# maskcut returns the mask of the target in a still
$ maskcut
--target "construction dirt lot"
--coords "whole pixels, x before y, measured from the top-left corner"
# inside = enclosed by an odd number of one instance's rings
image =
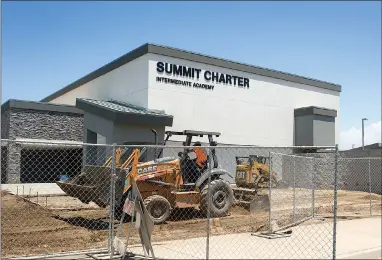
[[[91,204],[86,205],[73,198],[65,196],[31,198],[27,199],[2,191],[1,217],[2,239],[2,253],[3,257],[26,255],[35,255],[49,253],[89,249],[106,247],[109,233],[108,209],[101,209]],[[315,191],[315,199],[312,205],[311,191],[305,190],[298,190],[294,193],[289,190],[276,189],[272,194],[272,213],[279,226],[291,223],[293,203],[295,200],[295,217],[307,217],[314,210],[316,215],[328,216],[327,221],[332,221],[330,217],[333,213],[333,191]],[[178,210],[173,213],[170,221],[166,224],[155,226],[152,236],[153,242],[206,236],[207,222],[196,211],[184,210]],[[251,212],[247,209],[235,206],[227,217],[219,218],[219,225],[212,224],[211,235],[218,235],[260,231],[267,229],[269,211],[259,211]],[[350,216],[355,219],[370,215],[369,205],[371,201],[373,215],[381,215],[381,196],[360,192],[338,191],[338,216]],[[135,228],[130,234],[130,240],[132,244],[139,243],[139,237]],[[125,223],[124,233],[127,229],[128,223]],[[117,220],[114,228],[118,227]]]

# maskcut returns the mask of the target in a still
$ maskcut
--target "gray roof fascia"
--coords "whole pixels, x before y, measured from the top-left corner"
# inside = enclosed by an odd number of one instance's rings
[[[322,108],[320,107],[311,106],[309,107],[298,108],[294,110],[294,115],[296,116],[315,115],[319,115],[332,117],[336,117],[337,115],[337,111],[333,109]]]
[[[68,105],[58,104],[29,101],[11,99],[2,104],[1,108],[2,112],[6,110],[11,108],[29,110],[43,111],[56,112],[66,113],[79,114],[83,115],[83,112],[79,109],[74,106]]]
[[[46,97],[41,100],[43,102],[48,102],[78,87],[115,69],[129,62],[149,53],[171,57],[220,67],[230,69],[236,70],[268,77],[317,87],[334,91],[341,92],[341,85],[322,81],[279,71],[269,69],[219,58],[215,57],[183,50],[149,43],[146,43],[96,70],[63,88]]]
[[[148,44],[148,52],[151,53],[181,59],[197,62],[224,68],[236,70],[259,75],[267,77],[279,79],[292,82],[314,86],[320,88],[341,92],[341,85],[305,77],[293,74],[269,69],[252,65],[237,62],[229,60],[206,55],[183,50],[160,45]]]

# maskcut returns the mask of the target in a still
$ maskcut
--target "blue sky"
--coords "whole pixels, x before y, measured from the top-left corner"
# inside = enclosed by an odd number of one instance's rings
[[[2,2],[2,103],[11,98],[31,100],[39,100],[90,72],[146,42],[152,42],[202,53],[336,83],[340,84],[344,87],[341,96],[341,131],[359,130],[362,117],[368,117],[367,125],[380,124],[381,116],[381,2],[375,2],[184,2],[90,2]]]

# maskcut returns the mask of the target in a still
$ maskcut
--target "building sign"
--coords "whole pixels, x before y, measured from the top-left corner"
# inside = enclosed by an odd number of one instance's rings
[[[209,90],[213,90],[216,83],[221,84],[228,85],[241,88],[249,89],[249,79],[247,78],[207,70],[203,71],[201,69],[168,63],[161,62],[157,62],[157,73],[158,73],[164,76],[157,76],[155,81],[159,82],[184,86],[188,87],[201,88]],[[188,81],[187,79],[191,79],[195,81],[204,80],[207,84]],[[170,78],[167,76],[180,77],[183,79],[176,79]]]

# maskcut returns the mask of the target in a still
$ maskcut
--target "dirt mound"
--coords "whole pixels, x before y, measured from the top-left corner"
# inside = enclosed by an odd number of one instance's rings
[[[74,225],[68,220],[59,219],[56,212],[51,211],[22,198],[2,192],[1,211],[2,216],[1,220],[2,236],[2,256],[30,255],[41,254],[51,252],[55,252],[75,250],[90,248],[92,243],[107,239],[107,231],[97,231],[97,233],[89,229]]]
[[[43,225],[45,226],[51,224],[51,226],[55,226],[57,224],[52,218],[52,213],[48,210],[25,199],[9,194],[2,195],[2,228],[5,232],[16,227],[20,229],[24,227],[28,227],[32,226],[37,227]]]
[[[1,190],[1,195],[2,197],[6,195],[9,195],[11,193],[9,191],[5,190]]]

